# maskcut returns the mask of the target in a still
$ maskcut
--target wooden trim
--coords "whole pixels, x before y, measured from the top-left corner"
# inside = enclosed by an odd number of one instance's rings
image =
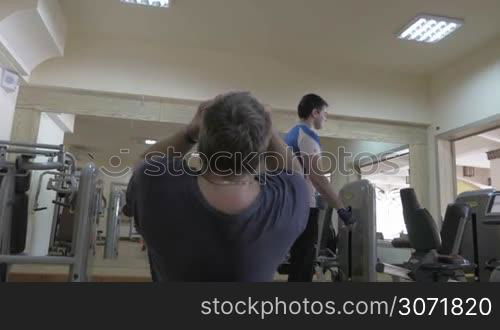
[[[445,140],[456,141],[464,139],[473,136],[481,134],[500,127],[500,113],[489,117],[461,127],[440,134],[436,136],[436,139],[441,139]]]
[[[410,187],[414,188],[420,202],[427,208],[429,204],[429,170],[428,153],[427,146],[415,145],[410,145],[409,150],[410,148],[409,166],[410,164]]]
[[[43,273],[9,273],[9,282],[20,283],[38,283],[42,282],[55,283],[63,283],[68,282],[68,278],[67,274]],[[150,283],[152,278],[148,277],[120,276],[118,275],[95,275],[91,277],[91,282],[107,283]]]
[[[433,185],[437,190],[437,194],[439,210],[443,215],[446,210],[447,204],[452,202],[456,199],[458,190],[456,176],[456,159],[454,142],[473,136],[487,132],[500,127],[500,113],[489,117],[435,136],[436,150],[436,164],[437,182]]]
[[[22,86],[19,94],[17,107],[18,111],[27,110],[32,110],[44,112],[53,112],[127,119],[188,124],[196,111],[199,101],[177,100],[107,93],[100,93],[89,91]],[[319,132],[321,136],[325,137],[362,140],[402,144],[427,144],[427,126],[373,119],[353,118],[332,115],[328,121],[325,128]],[[296,112],[291,110],[276,109],[273,113],[273,119],[279,131],[286,131],[297,122]]]
[[[492,161],[493,160],[500,159],[500,149],[496,149],[498,150],[492,150],[494,151],[487,152],[488,160]]]
[[[456,198],[457,191],[456,184],[456,173],[454,149],[452,141],[441,139],[436,139],[436,150],[437,182],[433,185],[437,190],[438,204],[440,216],[444,216],[448,204],[453,202]]]

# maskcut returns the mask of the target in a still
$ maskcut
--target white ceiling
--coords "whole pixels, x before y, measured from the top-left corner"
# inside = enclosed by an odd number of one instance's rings
[[[170,9],[156,9],[121,4],[119,0],[59,0],[68,19],[71,37],[83,36],[87,38],[119,38],[128,40],[132,43],[136,40],[148,41],[163,44],[167,47],[201,48],[270,57],[295,65],[323,67],[327,71],[338,65],[347,63],[374,66],[387,70],[421,74],[428,74],[476,49],[500,35],[500,0],[175,0]],[[394,35],[418,13],[426,13],[465,18],[466,25],[449,39],[435,45],[421,44],[398,40]]]
[[[465,166],[481,168],[490,168],[490,162],[487,157],[487,152],[500,149],[500,128],[492,131],[468,138],[455,142],[455,150],[457,166]]]
[[[0,49],[0,67],[16,72],[17,71],[15,67],[12,63],[11,59],[6,55],[2,49]]]

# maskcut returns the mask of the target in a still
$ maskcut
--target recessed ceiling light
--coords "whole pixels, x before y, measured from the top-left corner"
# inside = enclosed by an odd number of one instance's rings
[[[157,144],[158,141],[156,140],[151,139],[147,139],[143,142],[147,145],[153,145]]]
[[[156,7],[163,8],[167,8],[171,5],[171,0],[120,0],[122,3],[139,5],[143,6]]]
[[[431,15],[419,15],[408,24],[399,35],[399,39],[428,43],[437,43],[457,30],[464,25],[464,20],[453,18],[443,17]]]

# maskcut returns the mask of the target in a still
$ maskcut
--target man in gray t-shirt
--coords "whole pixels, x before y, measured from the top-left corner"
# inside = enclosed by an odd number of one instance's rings
[[[293,243],[305,229],[309,210],[309,190],[303,178],[301,165],[290,152],[286,152],[286,146],[272,126],[269,112],[249,93],[233,93],[224,95],[201,105],[197,114],[186,130],[178,133],[152,147],[147,153],[146,159],[137,166],[127,194],[127,203],[148,246],[152,266],[159,281],[272,281],[277,268],[284,260]],[[201,170],[193,170],[189,168],[183,158],[197,141],[202,165]],[[273,171],[255,171],[263,165],[262,156],[267,152],[272,152],[274,157],[265,162]]]

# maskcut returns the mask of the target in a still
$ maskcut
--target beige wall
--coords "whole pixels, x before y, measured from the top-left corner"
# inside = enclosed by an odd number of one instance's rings
[[[490,181],[487,179],[491,178],[491,169],[475,168],[475,174],[473,177],[469,177],[465,178],[468,179],[483,185],[489,185],[488,181]],[[461,166],[457,166],[457,177],[463,177],[463,167]]]
[[[433,125],[429,129],[429,158],[430,180],[431,184],[429,192],[432,213],[435,217],[440,214],[440,200],[439,191],[445,189],[439,181],[438,172],[438,157],[436,147],[436,136],[482,120],[488,123],[487,119],[500,114],[500,95],[499,91],[500,81],[500,38],[449,66],[436,72],[432,77],[430,85],[430,99],[433,116]],[[448,194],[441,202],[442,206],[453,201],[452,195]],[[444,164],[449,172],[451,164]],[[446,184],[452,184],[451,180]]]
[[[7,92],[2,88],[0,87],[0,140],[10,140],[14,118],[14,115],[16,107],[16,101],[19,89],[14,92]],[[0,77],[2,73],[3,68],[0,68]]]
[[[295,111],[300,97],[309,92],[316,92],[324,96],[331,104],[333,113],[344,116],[381,119],[406,122],[429,123],[431,115],[428,104],[426,80],[415,76],[389,73],[356,66],[340,68],[329,74],[325,72],[312,72],[305,62],[303,68],[289,66],[269,58],[237,55],[226,53],[195,49],[176,49],[157,44],[130,42],[126,40],[102,40],[70,39],[67,44],[64,57],[48,61],[39,66],[33,73],[30,82],[36,85],[64,87],[81,89],[163,97],[175,99],[199,101],[212,97],[222,92],[234,90],[251,90],[264,102],[276,108]]]
[[[440,127],[439,131],[435,130],[436,135],[450,130],[455,129],[500,113],[500,95],[499,91],[500,81],[500,38],[489,45],[482,48],[458,62],[446,68],[435,73],[432,78],[430,87],[433,118],[433,127]]]
[[[492,185],[496,190],[500,190],[500,159],[495,159],[491,161],[491,171]]]

